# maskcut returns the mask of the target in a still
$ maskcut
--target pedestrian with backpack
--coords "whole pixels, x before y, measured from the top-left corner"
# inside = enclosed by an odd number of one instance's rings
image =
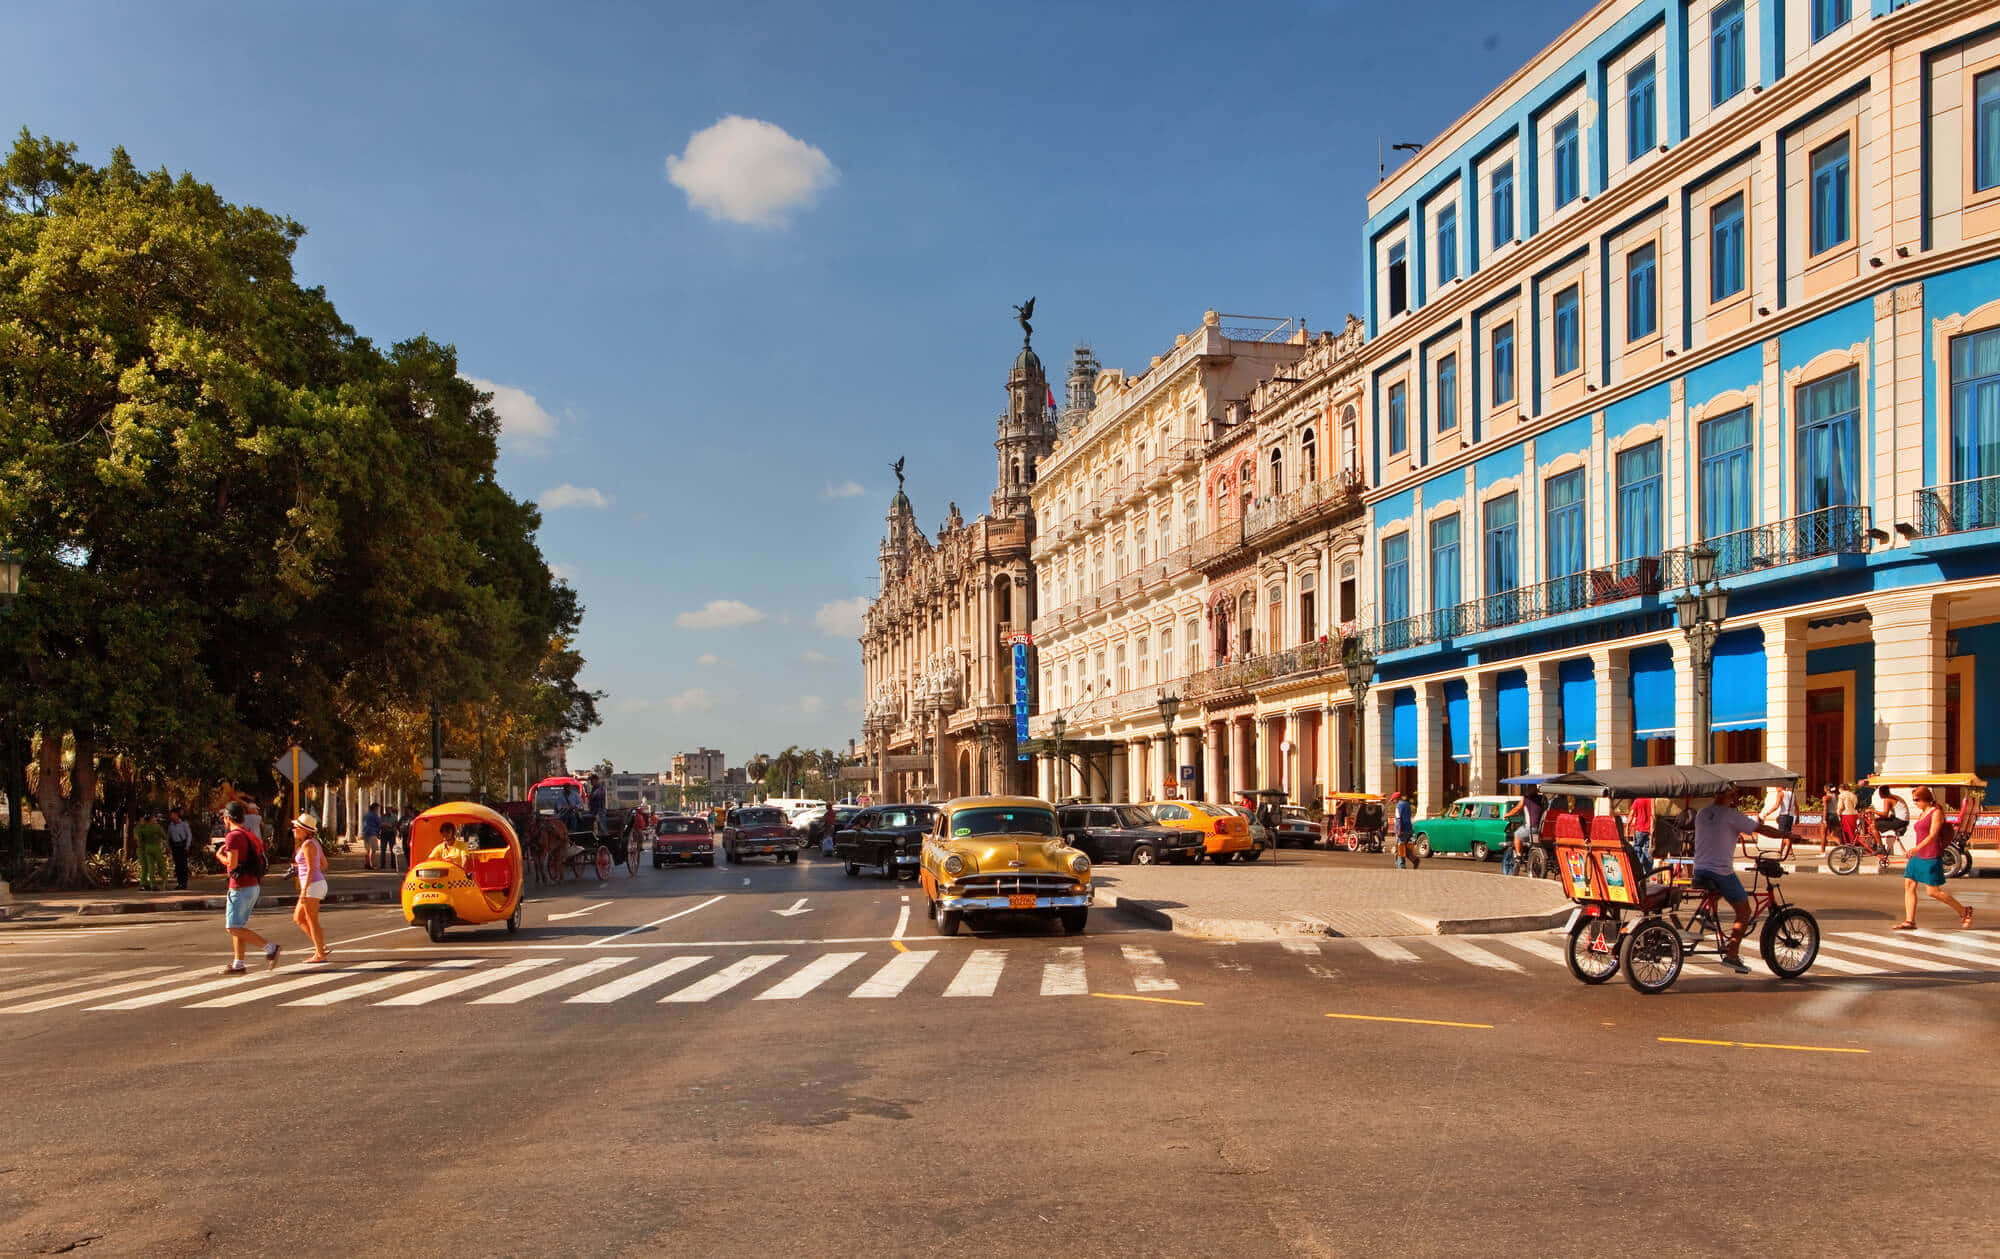
[[[226,974],[244,974],[246,947],[261,948],[268,968],[276,968],[280,951],[279,944],[266,940],[248,927],[249,916],[260,895],[261,879],[268,869],[268,858],[262,842],[243,827],[246,811],[242,801],[231,801],[224,810],[230,826],[218,849],[218,859],[228,873],[228,889],[226,898],[225,927],[231,941],[232,961],[225,969]]]

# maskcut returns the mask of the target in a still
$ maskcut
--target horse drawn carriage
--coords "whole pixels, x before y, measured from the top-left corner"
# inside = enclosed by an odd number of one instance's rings
[[[532,862],[537,877],[560,883],[566,871],[580,878],[587,868],[600,880],[607,878],[614,863],[625,865],[630,873],[636,873],[642,842],[634,827],[635,813],[631,810],[607,811],[594,815],[588,809],[588,787],[573,776],[549,777],[535,784],[530,793]]]

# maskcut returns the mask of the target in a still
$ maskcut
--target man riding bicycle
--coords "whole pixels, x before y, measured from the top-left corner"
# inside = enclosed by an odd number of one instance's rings
[[[1753,833],[1783,839],[1778,828],[1715,799],[1694,813],[1693,869],[1692,884],[1696,889],[1712,889],[1729,903],[1736,919],[1721,952],[1723,962],[1739,973],[1748,973],[1749,968],[1740,960],[1740,945],[1751,926],[1752,900],[1734,869],[1734,860],[1740,836]]]

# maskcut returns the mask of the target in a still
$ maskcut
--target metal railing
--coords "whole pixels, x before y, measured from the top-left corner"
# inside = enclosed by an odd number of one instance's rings
[[[1864,553],[1869,549],[1870,509],[1862,506],[1836,506],[1706,539],[1703,543],[1717,552],[1716,576],[1722,579],[1831,555]],[[1663,553],[1669,589],[1689,584],[1685,547]]]
[[[1245,521],[1245,541],[1255,541],[1280,529],[1309,526],[1349,512],[1359,512],[1361,505],[1359,476],[1345,469],[1337,469],[1325,477],[1308,482],[1290,492],[1256,505]]]
[[[1191,675],[1183,688],[1188,698],[1206,698],[1238,691],[1247,691],[1268,683],[1299,680],[1344,669],[1348,643],[1344,639],[1328,637],[1275,652],[1260,652],[1221,662]]]
[[[1918,532],[1922,537],[1935,537],[1971,530],[2000,526],[2000,475],[1955,482],[1917,490],[1915,494],[1915,513]]]
[[[1190,563],[1198,567],[1208,566],[1242,549],[1244,545],[1243,525],[1241,520],[1231,520],[1195,540],[1190,549]]]

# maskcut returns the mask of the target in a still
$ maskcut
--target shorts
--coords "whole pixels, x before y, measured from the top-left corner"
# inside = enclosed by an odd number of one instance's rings
[[[1724,872],[1696,869],[1691,880],[1696,888],[1714,888],[1725,900],[1732,904],[1747,900],[1749,896],[1740,879],[1734,871]]]
[[[328,883],[323,879],[314,881],[305,887],[300,894],[302,899],[324,900],[328,891]]]
[[[227,929],[247,929],[250,914],[259,897],[261,890],[259,884],[246,887],[228,889],[226,898],[225,925]]]
[[[1911,857],[1906,861],[1905,878],[1919,884],[1935,887],[1942,887],[1946,883],[1942,860],[1935,857]]]

